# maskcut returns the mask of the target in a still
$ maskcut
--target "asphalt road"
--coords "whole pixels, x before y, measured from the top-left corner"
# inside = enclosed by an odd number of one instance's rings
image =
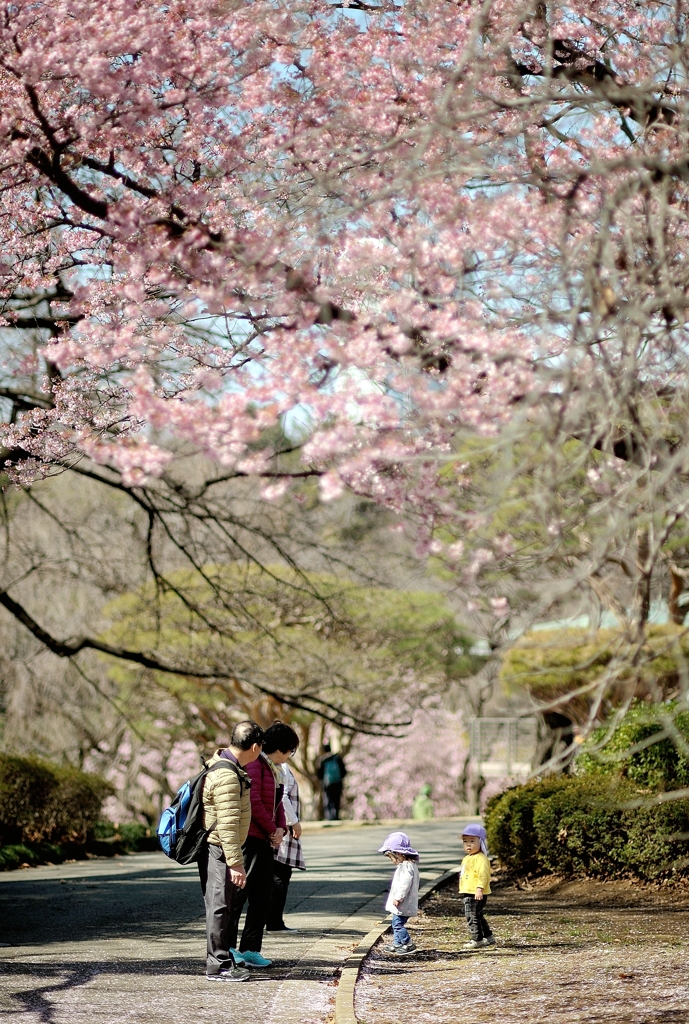
[[[9,873],[0,879],[0,1019],[25,1024],[135,1024],[221,1023],[231,1010],[232,1024],[260,1020],[262,1024],[321,1024],[331,1009],[339,966],[356,942],[383,913],[384,896],[391,874],[389,862],[376,852],[389,828],[375,826],[360,828],[334,828],[304,835],[307,872],[294,872],[287,908],[288,922],[300,929],[296,935],[267,935],[263,951],[276,962],[270,970],[254,972],[248,984],[209,984],[204,978],[205,946],[203,908],[196,868],[176,866],[161,854],[145,854]],[[406,828],[422,856],[422,876],[428,880],[459,861],[461,822],[428,822]]]

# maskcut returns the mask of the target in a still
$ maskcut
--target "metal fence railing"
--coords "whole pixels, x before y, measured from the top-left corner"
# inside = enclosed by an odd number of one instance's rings
[[[470,724],[471,759],[480,774],[485,778],[522,777],[530,773],[537,742],[537,722],[535,718],[516,718],[473,718]]]

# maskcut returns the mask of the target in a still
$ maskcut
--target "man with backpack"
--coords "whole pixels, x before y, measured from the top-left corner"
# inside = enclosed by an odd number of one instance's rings
[[[200,851],[198,865],[206,912],[207,951],[206,978],[213,981],[244,981],[249,979],[249,971],[243,968],[243,960],[232,952],[237,944],[237,905],[241,906],[242,889],[247,884],[242,847],[247,837],[251,821],[251,781],[244,768],[260,756],[264,733],[260,726],[252,721],[243,721],[234,726],[229,748],[217,750],[208,763],[209,770],[203,784],[204,829],[208,830],[206,847]]]
[[[243,849],[246,886],[233,907],[234,920],[232,931],[235,936],[244,901],[248,903],[245,923],[241,938],[239,955],[244,963],[256,968],[268,968],[273,962],[261,953],[265,925],[269,915],[273,882],[274,850],[280,847],[287,826],[282,798],[284,786],[281,770],[262,752],[247,768],[251,781],[251,823]],[[298,739],[291,728],[283,725],[289,737],[288,746],[297,745]],[[265,735],[275,730],[272,725]],[[275,757],[275,747],[269,746]]]
[[[343,760],[339,753],[332,753],[330,743],[324,743],[322,748],[323,752],[318,765],[317,772],[318,777],[322,782],[324,794],[324,820],[338,820],[344,779],[347,771]]]

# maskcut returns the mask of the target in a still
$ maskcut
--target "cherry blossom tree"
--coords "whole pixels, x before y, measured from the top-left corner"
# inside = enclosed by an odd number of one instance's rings
[[[643,630],[659,565],[684,578],[666,551],[687,509],[686,369],[687,27],[684,7],[627,0],[488,0],[472,2],[194,2],[94,4],[93,0],[19,0],[4,7],[0,33],[0,205],[6,468],[19,483],[90,460],[133,486],[160,475],[179,446],[216,461],[226,476],[261,476],[266,498],[278,497],[296,479],[317,477],[325,500],[349,488],[412,516],[420,549],[442,558],[476,589],[475,600],[503,629],[513,600],[503,569],[533,580],[569,564],[570,587],[606,595],[605,574],[614,563],[628,574],[635,629]],[[514,517],[505,512],[514,486],[523,505]],[[3,591],[4,606],[21,618],[22,608]],[[279,444],[258,443],[279,425]],[[490,470],[480,481],[472,473],[477,460]],[[537,540],[528,539],[529,517],[537,521]]]
[[[350,814],[355,819],[396,818],[410,818],[414,799],[424,784],[430,785],[435,814],[440,817],[466,812],[466,802],[462,774],[468,754],[466,724],[461,714],[437,707],[417,709],[408,738],[394,740],[363,736],[357,738],[347,762],[346,792],[350,800]]]
[[[373,5],[358,19],[330,4],[114,4],[104,19],[101,6],[86,1],[8,5],[0,38],[4,116],[2,128],[5,317],[7,326],[51,335],[37,354],[48,378],[39,394],[8,389],[19,413],[6,442],[50,466],[83,454],[118,467],[129,480],[159,473],[169,458],[164,439],[183,438],[233,470],[284,479],[269,452],[251,453],[261,431],[300,409],[310,425],[303,472],[322,472],[324,495],[333,496],[345,482],[396,500],[433,495],[438,459],[460,424],[492,430],[534,386],[534,360],[566,351],[569,309],[535,337],[532,327],[566,299],[565,282],[554,279],[568,248],[591,250],[590,223],[599,189],[587,166],[602,153],[615,168],[631,143],[621,131],[619,106],[579,86],[607,33],[629,27],[619,9],[585,35],[583,9],[571,28],[577,42],[550,55],[554,31],[567,29],[567,12],[533,13],[521,4],[490,4],[480,10],[427,4]],[[645,63],[627,75],[639,82],[663,41],[661,26],[638,46]],[[21,376],[36,369],[26,357],[12,370]]]

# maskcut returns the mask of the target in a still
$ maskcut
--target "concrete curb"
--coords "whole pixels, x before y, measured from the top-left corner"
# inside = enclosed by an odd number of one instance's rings
[[[373,946],[390,927],[390,916],[369,931],[345,962],[338,986],[335,1007],[335,1024],[358,1024],[354,1007],[355,986],[361,966]],[[419,893],[420,902],[445,882],[458,875],[461,868],[457,866],[444,872],[434,880],[421,887]]]

